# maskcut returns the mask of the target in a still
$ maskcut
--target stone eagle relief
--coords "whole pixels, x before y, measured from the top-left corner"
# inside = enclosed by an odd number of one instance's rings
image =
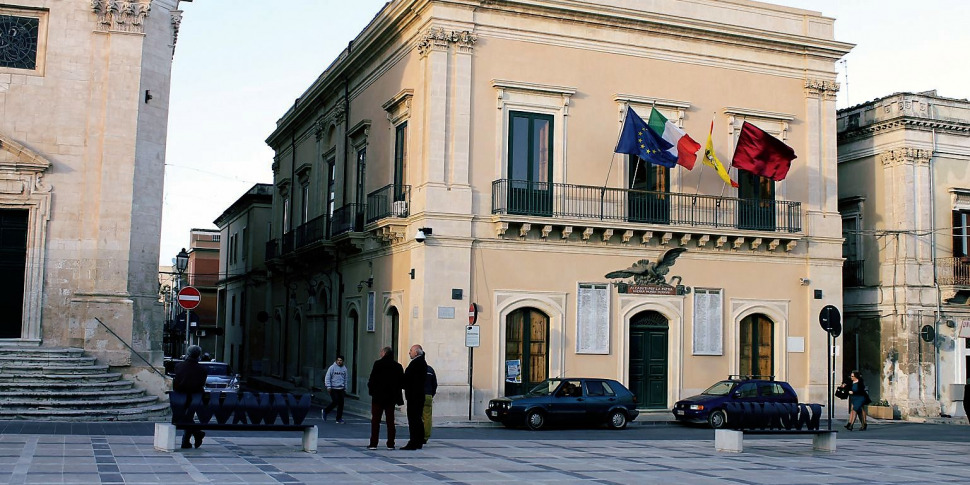
[[[628,268],[623,270],[614,271],[606,274],[605,277],[611,279],[624,278],[628,278],[632,277],[635,285],[656,285],[669,286],[666,276],[678,257],[687,250],[684,248],[674,248],[665,252],[656,263],[645,259],[641,259]],[[677,275],[670,279],[676,278],[681,279]]]

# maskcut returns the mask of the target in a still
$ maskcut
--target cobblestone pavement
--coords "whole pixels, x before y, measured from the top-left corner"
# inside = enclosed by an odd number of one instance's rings
[[[242,483],[249,484],[299,483],[315,484],[498,483],[701,484],[851,484],[890,483],[911,484],[966,483],[970,480],[970,446],[967,442],[859,440],[839,440],[837,453],[814,452],[810,438],[788,439],[746,439],[743,454],[715,453],[712,441],[568,440],[478,440],[452,439],[434,440],[421,451],[387,450],[367,451],[358,439],[321,438],[317,454],[301,452],[299,433],[269,437],[225,436],[207,437],[202,448],[165,453],[154,450],[151,436],[101,435],[17,434],[0,434],[0,483],[21,484],[142,484]]]

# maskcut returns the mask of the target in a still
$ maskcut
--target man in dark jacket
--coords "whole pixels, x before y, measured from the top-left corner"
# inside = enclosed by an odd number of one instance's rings
[[[207,376],[207,370],[198,363],[202,352],[201,346],[193,345],[187,349],[185,360],[177,365],[175,369],[175,376],[173,382],[173,391],[188,395],[187,403],[191,403],[194,394],[203,394]],[[195,436],[195,448],[199,448],[205,435],[200,429],[193,431],[184,431],[181,448],[191,448],[190,436]],[[173,421],[177,419],[174,415]]]
[[[422,416],[425,398],[425,382],[427,374],[427,366],[423,350],[420,345],[415,344],[410,349],[409,353],[411,360],[404,374],[404,389],[407,402],[407,413],[409,429],[409,441],[401,450],[416,450],[423,448],[424,438],[424,428]]]
[[[395,438],[394,409],[395,405],[404,404],[401,393],[404,370],[400,363],[394,360],[393,350],[389,347],[384,347],[380,352],[380,357],[374,364],[368,382],[368,388],[372,403],[371,408],[372,415],[370,440],[367,448],[372,451],[377,449],[381,419],[383,414],[387,425],[387,448],[395,449]]]

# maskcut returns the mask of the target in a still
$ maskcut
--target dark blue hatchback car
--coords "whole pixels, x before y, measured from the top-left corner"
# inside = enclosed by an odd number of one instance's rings
[[[727,402],[760,402],[797,403],[798,399],[796,393],[788,383],[758,376],[745,376],[731,375],[725,380],[716,383],[700,394],[678,401],[672,410],[673,415],[678,421],[699,423],[706,422],[716,429],[724,427],[727,421],[726,413],[723,408]]]
[[[598,378],[559,378],[546,380],[533,388],[526,394],[499,398],[490,400],[486,414],[489,419],[511,427],[524,425],[536,431],[550,424],[599,424],[606,423],[609,428],[621,429],[638,416],[635,396],[625,387],[615,380]]]

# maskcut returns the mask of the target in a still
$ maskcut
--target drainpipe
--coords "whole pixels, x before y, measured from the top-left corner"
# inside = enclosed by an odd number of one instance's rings
[[[939,336],[939,322],[943,317],[941,296],[941,292],[938,280],[937,255],[936,241],[935,220],[936,213],[935,208],[935,181],[934,164],[937,147],[937,137],[935,127],[932,131],[932,149],[930,158],[928,163],[930,192],[930,202],[931,206],[930,219],[930,235],[931,239],[930,246],[932,258],[933,272],[933,279],[936,292],[936,303],[937,307],[936,316],[934,320],[934,327],[935,335]],[[941,398],[940,391],[940,359],[939,348],[934,341],[935,361],[935,397],[938,402]]]

